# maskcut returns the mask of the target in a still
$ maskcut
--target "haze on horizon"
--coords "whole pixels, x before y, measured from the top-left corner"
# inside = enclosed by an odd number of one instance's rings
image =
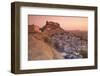
[[[29,15],[28,18],[28,25],[32,25],[32,24],[36,25],[40,27],[43,27],[46,23],[46,21],[51,21],[59,23],[61,27],[65,30],[76,30],[87,31],[88,29],[88,17],[80,17],[76,16],[78,17],[66,16],[53,16],[39,15]]]

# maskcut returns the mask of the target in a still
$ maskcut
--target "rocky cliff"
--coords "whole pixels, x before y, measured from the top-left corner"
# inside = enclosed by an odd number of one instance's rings
[[[61,28],[59,23],[51,21],[46,21],[46,23],[42,29],[41,27],[42,32],[48,35],[48,36],[52,36],[53,34],[60,33],[64,33],[65,31]]]

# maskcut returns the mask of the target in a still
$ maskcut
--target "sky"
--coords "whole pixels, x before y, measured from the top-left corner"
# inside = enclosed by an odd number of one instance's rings
[[[46,21],[51,21],[59,23],[62,28],[66,30],[76,30],[87,31],[88,29],[88,17],[80,17],[76,16],[78,17],[66,16],[47,16],[39,15],[41,16],[37,15],[29,15],[28,18],[28,25],[32,25],[32,24],[36,25],[40,27],[43,27],[46,23]]]

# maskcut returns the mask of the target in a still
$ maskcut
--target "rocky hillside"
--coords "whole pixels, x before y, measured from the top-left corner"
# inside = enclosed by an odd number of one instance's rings
[[[30,31],[29,31],[28,35],[28,60],[41,60],[56,59],[63,59],[63,57],[57,50],[53,48],[49,38],[47,35],[41,32],[37,32],[37,31],[33,29],[33,32],[32,30]],[[31,29],[34,27],[35,28],[34,26],[29,26],[29,30]]]
[[[51,21],[47,21],[45,25],[41,28],[37,27],[29,26],[29,30],[32,29],[34,30],[31,33],[30,31],[28,37],[29,37],[28,41],[29,45],[28,43],[29,49],[29,60],[37,60],[52,59],[72,59],[83,58],[87,58],[87,50],[88,52],[87,48],[88,50],[87,43],[87,33],[85,32],[79,31],[75,32],[66,30],[68,31],[66,31],[60,27],[60,24],[56,22]],[[84,33],[84,37],[83,35],[82,33]]]

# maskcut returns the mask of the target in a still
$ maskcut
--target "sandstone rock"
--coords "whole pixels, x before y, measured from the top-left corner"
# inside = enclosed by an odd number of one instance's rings
[[[46,37],[47,39],[48,40],[48,37],[42,33],[35,32],[37,33],[29,33],[28,38],[28,60],[42,60],[55,59],[61,59],[64,57],[58,52],[57,51],[57,50],[52,47],[49,42],[49,41],[45,41]]]

